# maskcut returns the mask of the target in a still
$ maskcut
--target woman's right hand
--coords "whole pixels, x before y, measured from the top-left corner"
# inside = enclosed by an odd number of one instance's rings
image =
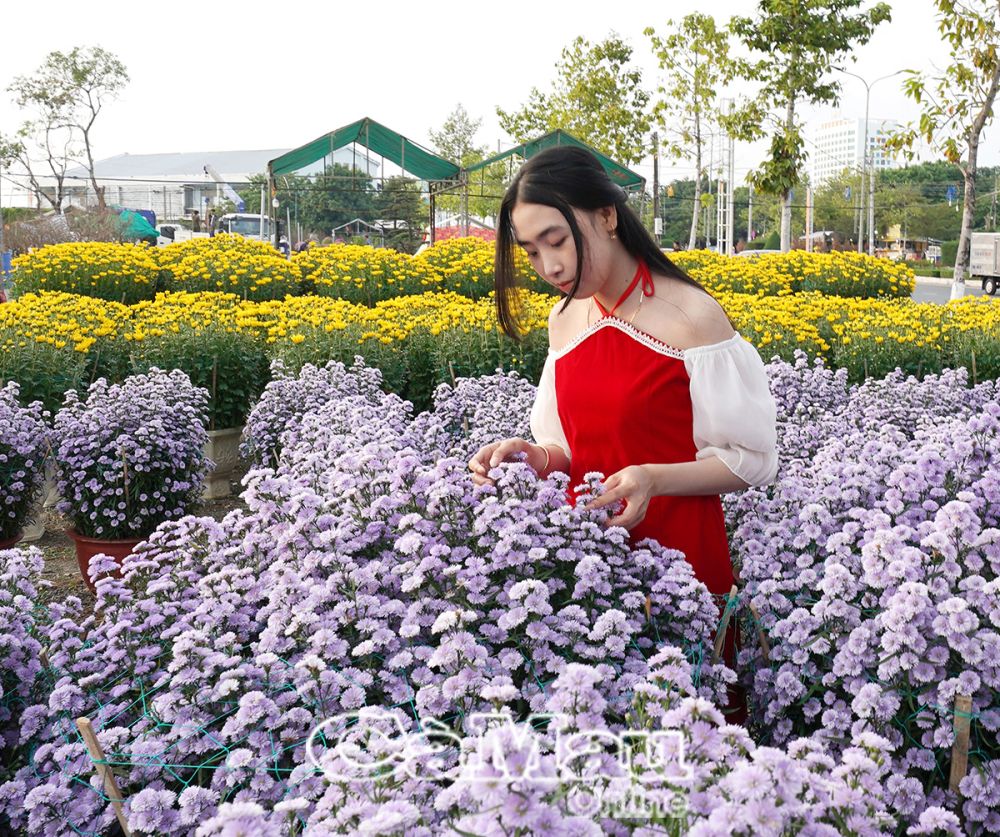
[[[473,482],[478,485],[493,484],[493,480],[488,477],[488,472],[502,462],[511,460],[518,453],[523,453],[528,456],[529,464],[531,464],[532,449],[540,447],[519,438],[510,438],[486,445],[477,452],[469,462],[469,468],[472,473]],[[536,458],[544,454],[539,453]]]

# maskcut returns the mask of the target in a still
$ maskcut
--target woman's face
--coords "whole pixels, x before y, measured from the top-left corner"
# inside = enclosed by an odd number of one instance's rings
[[[562,293],[569,293],[576,276],[578,254],[569,224],[558,209],[546,205],[518,202],[511,210],[511,221],[517,242],[524,250],[539,276]],[[585,298],[593,294],[603,283],[604,266],[608,261],[610,238],[601,223],[600,212],[574,211],[584,244],[584,263],[577,298]]]

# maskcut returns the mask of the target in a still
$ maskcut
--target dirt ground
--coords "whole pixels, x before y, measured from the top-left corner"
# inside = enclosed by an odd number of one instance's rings
[[[42,577],[52,585],[40,590],[40,600],[45,601],[59,601],[71,596],[78,596],[84,604],[92,604],[95,598],[84,582],[78,566],[74,544],[65,532],[69,522],[52,508],[47,508],[43,513],[45,532],[41,538],[31,543],[19,543],[19,547],[35,546],[41,549],[45,564]],[[237,494],[228,497],[204,501],[194,513],[220,519],[230,511],[244,505]]]

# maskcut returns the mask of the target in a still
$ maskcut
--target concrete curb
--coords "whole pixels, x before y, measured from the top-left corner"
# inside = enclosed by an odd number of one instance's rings
[[[953,284],[953,279],[944,277],[933,277],[917,276],[915,278],[918,285],[922,284],[944,286],[949,286]],[[981,287],[980,282],[975,282],[975,287]],[[972,285],[973,283],[966,281],[967,287]]]

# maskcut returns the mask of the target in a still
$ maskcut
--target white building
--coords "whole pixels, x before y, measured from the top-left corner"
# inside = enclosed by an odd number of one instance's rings
[[[810,162],[810,178],[813,185],[818,186],[841,174],[848,168],[852,173],[860,173],[864,162],[863,150],[865,134],[865,119],[836,118],[812,123],[807,130],[807,146]],[[902,162],[885,150],[885,141],[889,133],[899,127],[899,122],[882,119],[869,119],[868,124],[868,135],[869,157],[876,172],[899,166]]]
[[[252,176],[266,173],[267,163],[291,149],[266,149],[243,151],[170,153],[132,155],[127,153],[95,162],[97,184],[105,188],[105,203],[135,209],[150,209],[162,220],[183,218],[196,209],[205,217],[209,207],[220,205],[225,199],[222,185],[206,173],[206,165],[212,168],[225,182],[238,191],[249,183]],[[97,201],[87,170],[77,167],[67,171],[64,206],[97,206]],[[333,163],[355,167],[373,177],[379,177],[380,162],[376,157],[367,155],[363,149],[348,146],[335,151],[332,156]],[[54,194],[53,178],[38,178],[44,189]],[[312,174],[324,170],[322,160],[300,173]]]

